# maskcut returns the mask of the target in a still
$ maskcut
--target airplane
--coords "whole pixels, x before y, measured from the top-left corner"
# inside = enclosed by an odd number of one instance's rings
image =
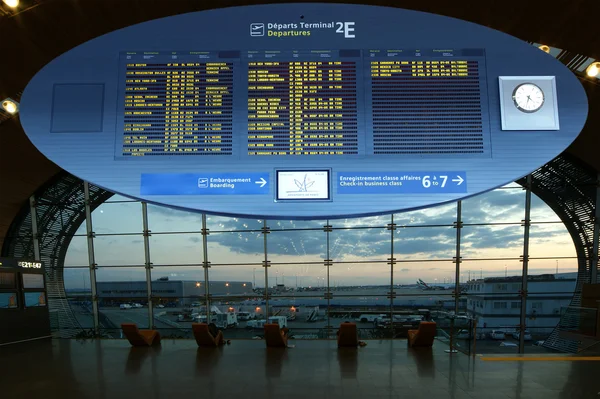
[[[456,288],[454,283],[443,283],[429,284],[425,283],[422,279],[418,279],[417,282],[417,286],[423,290],[444,290]]]

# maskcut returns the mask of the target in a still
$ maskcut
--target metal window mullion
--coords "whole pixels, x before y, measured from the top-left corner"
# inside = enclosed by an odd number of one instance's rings
[[[390,230],[390,256],[389,260],[390,268],[390,289],[389,293],[390,303],[390,324],[391,338],[394,338],[395,333],[394,314],[394,299],[395,295],[394,288],[394,269],[396,262],[394,255],[394,241],[395,231],[394,216],[392,213],[389,226]]]
[[[152,267],[150,251],[150,244],[149,239],[151,232],[149,228],[147,206],[147,202],[142,202],[142,214],[143,228],[144,244],[145,264],[146,274],[147,294],[148,316],[149,320],[148,324],[148,328],[154,329],[153,307],[152,296],[152,278],[151,271]]]
[[[532,176],[530,173],[526,178],[526,184],[525,188],[526,192],[525,201],[524,233],[522,275],[521,300],[521,308],[519,330],[520,328],[519,341],[519,353],[524,353],[525,340],[525,336],[524,332],[526,328],[527,295],[528,277],[529,244],[530,225],[531,197]]]
[[[264,261],[263,268],[264,266],[265,287],[264,291],[265,305],[265,319],[268,323],[269,313],[269,300],[268,277],[268,270],[269,264],[268,257],[267,236],[269,231],[266,218],[263,222],[263,230],[262,228],[263,238]]]
[[[94,240],[95,234],[93,230],[92,215],[90,204],[90,191],[88,182],[83,181],[84,189],[85,213],[86,223],[86,228],[88,252],[88,259],[90,274],[90,283],[92,299],[93,320],[94,330],[99,334],[99,309],[96,282],[96,275],[97,265],[95,261]]]
[[[330,249],[330,234],[331,228],[325,228],[326,238],[326,260],[330,260],[327,264],[326,268],[327,276],[327,335],[327,339],[331,338],[329,334],[331,329],[330,318],[330,303],[332,295],[331,296],[330,281],[330,268],[331,264]],[[330,226],[328,219],[326,222],[327,226]]]
[[[205,292],[205,303],[206,309],[207,323],[211,323],[210,300],[209,278],[209,274],[208,269],[210,267],[210,263],[208,259],[208,250],[207,237],[209,233],[207,226],[206,214],[202,212],[202,235],[203,257],[204,278]]]
[[[459,309],[460,287],[460,275],[461,253],[461,241],[462,219],[462,201],[458,200],[457,203],[457,210],[456,233],[456,245],[455,258],[456,262],[455,273],[455,315],[458,315]]]

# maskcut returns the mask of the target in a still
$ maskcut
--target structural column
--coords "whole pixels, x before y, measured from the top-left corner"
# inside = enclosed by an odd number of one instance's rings
[[[390,290],[388,293],[388,297],[390,300],[390,324],[391,338],[394,338],[395,333],[394,314],[394,299],[396,296],[394,289],[394,267],[396,263],[396,259],[394,256],[394,240],[396,225],[394,222],[394,216],[392,213],[390,221],[386,228],[390,231],[390,238],[391,240],[390,245],[390,256],[387,263],[390,265]]]
[[[85,181],[83,182],[84,188],[85,216],[86,218],[86,229],[88,252],[88,260],[90,272],[90,283],[92,300],[93,320],[94,329],[96,333],[99,333],[99,311],[97,290],[96,283],[96,275],[97,265],[95,261],[94,243],[95,233],[93,230],[91,206],[90,201],[90,196],[89,183]]]
[[[333,262],[330,256],[330,234],[332,231],[332,227],[328,220],[323,230],[326,235],[326,258],[324,261],[324,266],[326,267],[327,285],[326,291],[324,297],[327,301],[327,324],[326,328],[327,334],[327,339],[329,339],[332,328],[330,321],[330,302],[333,298],[333,294],[330,289],[330,267],[332,266]]]
[[[148,319],[149,317],[148,328],[154,329],[153,306],[152,283],[152,279],[151,272],[152,266],[150,252],[150,248],[149,237],[151,236],[151,232],[149,229],[147,209],[147,203],[142,201],[142,210],[143,230],[144,242],[145,264],[146,275],[147,291]]]
[[[206,316],[207,316],[206,323],[211,323],[211,311],[210,313],[211,302],[209,284],[209,274],[208,270],[210,267],[210,263],[208,260],[207,237],[209,234],[209,230],[207,227],[206,219],[206,215],[204,212],[202,215],[202,228],[201,230],[202,234],[203,256],[203,261],[202,263],[204,271],[205,296]]]
[[[528,267],[529,251],[530,218],[531,202],[531,196],[532,176],[531,174],[526,177],[525,190],[526,190],[525,205],[525,216],[521,226],[524,226],[524,237],[522,261],[523,264],[522,269],[522,281],[520,293],[521,301],[521,309],[519,331],[520,329],[519,340],[519,353],[524,353],[525,337],[524,331],[526,330],[527,308]]]
[[[267,236],[270,232],[270,228],[268,227],[266,219],[263,222],[262,232],[263,236],[264,250],[264,258],[262,266],[264,267],[265,285],[264,293],[265,303],[265,320],[268,321],[269,315],[269,299],[268,276],[268,269],[270,266],[270,262],[268,259],[267,240]]]

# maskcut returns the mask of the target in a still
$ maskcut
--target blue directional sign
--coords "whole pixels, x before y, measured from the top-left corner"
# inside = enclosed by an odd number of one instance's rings
[[[455,193],[467,193],[467,181],[466,172],[449,171],[439,172],[435,171],[423,172],[404,172],[397,171],[393,172],[340,172],[337,176],[337,194],[419,194],[430,193],[434,194]]]
[[[141,174],[141,195],[267,195],[270,191],[270,178],[269,173],[209,173],[156,174]]]

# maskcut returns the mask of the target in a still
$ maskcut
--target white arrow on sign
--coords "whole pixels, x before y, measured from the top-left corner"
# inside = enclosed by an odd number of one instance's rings
[[[255,181],[255,184],[259,184],[261,188],[265,186],[264,185],[268,182],[263,178],[260,178],[260,181]]]
[[[452,179],[453,182],[457,182],[457,185],[461,185],[462,184],[464,180],[461,176],[457,175],[457,178],[456,179]]]

